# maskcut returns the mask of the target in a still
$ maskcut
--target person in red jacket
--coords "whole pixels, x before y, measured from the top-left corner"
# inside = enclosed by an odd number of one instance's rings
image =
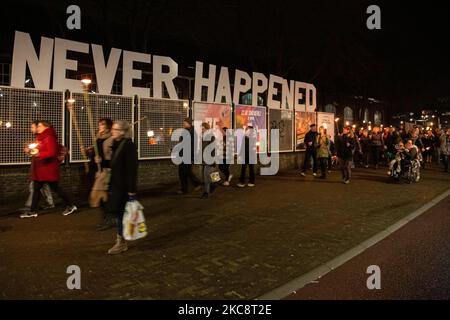
[[[59,172],[60,163],[58,159],[59,150],[59,146],[55,130],[54,130],[49,122],[45,121],[39,121],[37,128],[37,147],[29,153],[34,156],[31,177],[34,188],[33,196],[30,211],[21,214],[20,218],[37,217],[37,210],[41,194],[41,190],[44,185],[48,184],[51,190],[60,196],[66,206],[63,215],[68,215],[77,210],[77,207],[71,203],[66,193],[58,187],[59,177],[60,179]]]

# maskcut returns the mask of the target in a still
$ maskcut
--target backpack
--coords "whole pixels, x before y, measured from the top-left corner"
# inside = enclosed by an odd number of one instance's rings
[[[58,146],[58,153],[57,158],[60,163],[62,163],[65,159],[66,156],[69,152],[68,148],[60,144]]]

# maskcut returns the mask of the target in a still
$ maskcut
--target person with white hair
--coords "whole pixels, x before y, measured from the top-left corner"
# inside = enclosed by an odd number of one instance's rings
[[[137,170],[138,164],[136,147],[131,138],[131,127],[129,123],[125,121],[120,120],[114,122],[111,131],[112,136],[114,140],[112,144],[112,157],[110,162],[111,174],[107,207],[107,214],[116,217],[117,221],[117,231],[116,242],[114,246],[108,250],[108,254],[112,255],[121,253],[128,250],[127,242],[123,237],[123,226],[122,222],[125,208],[127,201],[136,201],[137,177]]]

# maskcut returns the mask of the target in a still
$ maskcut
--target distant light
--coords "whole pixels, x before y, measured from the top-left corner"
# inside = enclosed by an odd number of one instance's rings
[[[9,121],[5,123],[5,127],[7,128],[11,128],[12,125],[11,122],[10,123]]]
[[[66,101],[71,104],[75,103],[75,99],[71,98]]]
[[[430,124],[430,126],[433,126],[434,125],[432,121]]]
[[[401,121],[400,124],[403,124],[404,122],[405,121]],[[411,121],[412,121],[412,120],[411,119]]]
[[[161,128],[160,127],[160,131],[163,131],[165,129]]]
[[[352,127],[355,129],[356,127],[355,123]]]
[[[149,137],[153,137],[154,135],[154,131],[153,130],[149,130],[148,132],[147,130],[147,136]]]
[[[3,97],[3,95],[4,94],[0,93],[0,97]]]
[[[346,121],[345,125],[346,123],[346,126],[349,126],[350,122],[348,121]]]
[[[28,84],[29,83],[31,79],[26,79],[25,82],[25,84]]]
[[[411,118],[410,121],[411,122],[414,120]]]
[[[36,107],[37,107],[37,103],[35,102],[33,102],[33,106]]]
[[[105,100],[105,104],[108,104],[108,102],[109,101]]]
[[[336,117],[335,122],[337,122],[341,119],[337,118]]]
[[[82,79],[81,82],[85,85],[90,85],[92,81],[91,80],[91,79],[84,78],[86,79]]]
[[[363,120],[363,124],[367,123],[366,122],[366,120]]]
[[[324,129],[328,129],[327,123],[323,123],[322,125]]]
[[[189,106],[188,102],[184,102],[183,105],[184,108],[187,108]]]

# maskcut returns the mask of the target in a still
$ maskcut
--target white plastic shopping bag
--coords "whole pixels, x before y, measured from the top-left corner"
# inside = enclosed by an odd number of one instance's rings
[[[123,236],[125,240],[130,241],[139,239],[145,237],[147,234],[147,229],[143,212],[143,206],[137,201],[128,201],[125,208],[125,212],[123,218]]]

